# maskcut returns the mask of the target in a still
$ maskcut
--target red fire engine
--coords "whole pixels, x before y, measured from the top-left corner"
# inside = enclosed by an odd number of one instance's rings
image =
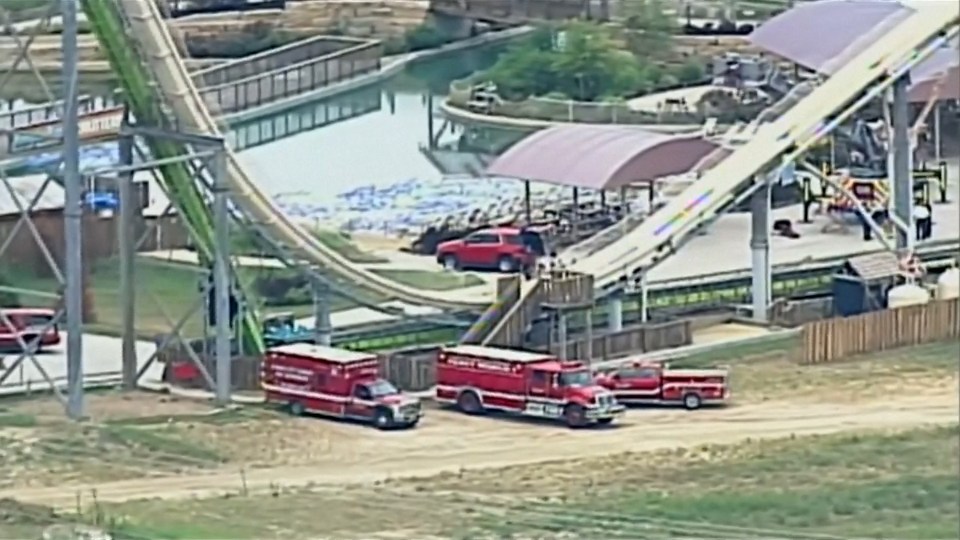
[[[698,409],[703,405],[714,405],[721,404],[729,398],[728,371],[723,369],[670,369],[669,365],[653,362],[641,362],[622,366],[611,372],[598,375],[596,380],[598,384],[611,390],[620,402],[631,404],[683,405],[688,410]]]
[[[20,346],[17,340],[17,335],[28,345],[39,338],[37,345],[37,351],[42,348],[56,345],[60,343],[60,335],[57,325],[49,325],[55,314],[53,310],[37,308],[3,308],[2,311],[10,325],[6,324],[0,317],[0,350],[20,350]]]
[[[326,416],[358,420],[371,423],[379,429],[416,426],[422,415],[420,399],[404,394],[393,385],[379,376],[379,361],[375,355],[304,343],[298,343],[269,349],[261,366],[261,384],[268,402],[285,403],[293,415],[308,413]]]
[[[471,414],[479,414],[489,411],[501,411],[544,418],[561,419],[571,427],[579,427],[591,424],[608,424],[626,408],[618,403],[612,393],[594,383],[589,370],[582,363],[561,361],[548,354],[481,346],[465,345],[441,349],[438,355],[436,398],[439,403],[455,404],[461,411]]]

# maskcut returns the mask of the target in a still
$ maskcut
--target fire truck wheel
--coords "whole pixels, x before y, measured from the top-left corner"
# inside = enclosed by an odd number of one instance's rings
[[[387,429],[393,425],[393,417],[392,412],[386,409],[380,408],[375,410],[372,420],[374,425],[377,429],[383,430]]]
[[[683,406],[688,410],[694,410],[700,408],[702,402],[701,398],[698,394],[694,393],[688,393],[683,396]]]
[[[597,420],[597,424],[600,425],[608,425],[612,423],[614,419],[612,418],[602,418]]]
[[[586,411],[581,405],[571,404],[566,407],[564,411],[564,418],[569,428],[578,428],[586,425]]]
[[[483,413],[483,405],[476,393],[471,391],[466,391],[461,393],[457,400],[457,405],[460,410],[465,413],[474,415]]]
[[[292,415],[297,416],[301,416],[305,413],[305,409],[302,403],[295,401],[289,403],[289,410]]]

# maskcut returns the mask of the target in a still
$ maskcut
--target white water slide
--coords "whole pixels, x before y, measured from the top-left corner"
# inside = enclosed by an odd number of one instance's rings
[[[873,41],[864,51],[849,59],[844,67],[777,120],[760,127],[755,136],[622,239],[571,265],[572,270],[593,274],[598,288],[611,287],[640,268],[647,269],[670,254],[669,246],[676,244],[742,193],[750,179],[781,162],[781,156],[795,157],[824,134],[824,118],[834,115],[886,75],[900,73],[923,58],[932,47],[930,43],[948,29],[955,30],[958,17],[956,0],[922,0],[908,3],[914,12],[869,36]],[[228,173],[233,203],[297,257],[342,278],[382,294],[414,304],[451,309],[478,308],[493,301],[492,287],[486,286],[447,291],[424,290],[393,281],[352,263],[285,216],[232,154],[228,158]],[[138,41],[149,67],[182,127],[216,137],[221,131],[195,87],[153,0],[122,0],[118,2],[133,27],[132,38]]]

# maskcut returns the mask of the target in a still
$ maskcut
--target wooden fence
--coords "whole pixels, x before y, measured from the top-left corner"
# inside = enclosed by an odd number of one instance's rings
[[[688,319],[657,324],[639,325],[626,328],[618,332],[610,332],[568,341],[566,345],[566,356],[561,355],[561,346],[557,344],[550,347],[552,353],[562,357],[587,361],[604,360],[634,354],[688,345],[692,343],[692,324]],[[592,339],[592,343],[588,343],[588,339]]]
[[[874,312],[852,317],[828,319],[807,324],[802,329],[799,362],[803,364],[820,364],[844,360],[859,354],[878,352],[901,347],[960,338],[960,300],[932,302],[921,306],[912,306]]]

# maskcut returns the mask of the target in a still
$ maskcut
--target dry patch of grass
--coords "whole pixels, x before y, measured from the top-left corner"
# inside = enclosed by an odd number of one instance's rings
[[[425,479],[346,489],[277,489],[269,496],[234,496],[188,502],[144,501],[104,506],[103,512],[122,525],[120,529],[159,539],[202,538],[290,538],[320,536],[343,538],[640,538],[687,534],[696,537],[729,538],[729,530],[737,530],[737,538],[770,538],[775,532],[798,531],[802,534],[833,534],[839,537],[876,536],[923,539],[949,538],[960,517],[957,426],[946,428],[796,438],[652,453],[640,453],[491,470],[471,471]]]

